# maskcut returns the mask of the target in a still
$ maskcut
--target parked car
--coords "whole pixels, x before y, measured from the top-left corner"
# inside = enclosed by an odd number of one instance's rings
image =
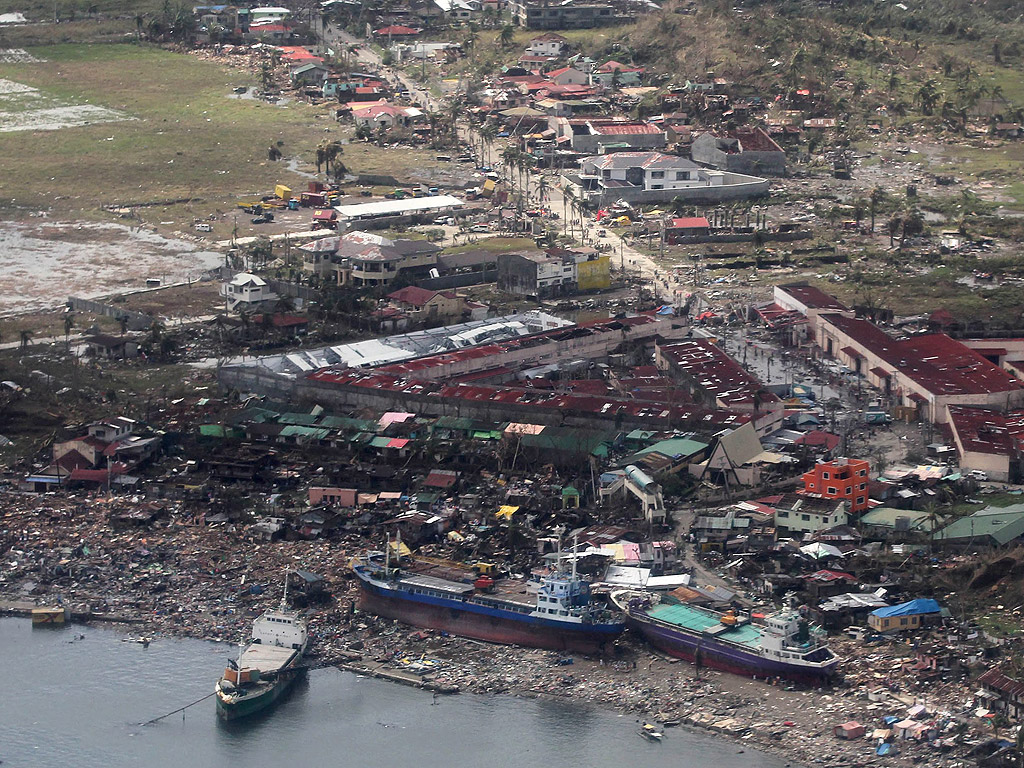
[[[974,469],[969,471],[968,476],[976,480],[981,481],[988,481],[988,476],[986,471],[980,470]]]
[[[486,225],[482,224],[477,224],[470,227],[468,231],[476,233],[489,232],[490,228]]]
[[[210,224],[206,223],[198,223],[193,226],[196,231],[207,232],[211,232],[212,228]]]
[[[251,224],[262,224],[267,223],[270,221],[266,216],[262,215],[251,219]]]

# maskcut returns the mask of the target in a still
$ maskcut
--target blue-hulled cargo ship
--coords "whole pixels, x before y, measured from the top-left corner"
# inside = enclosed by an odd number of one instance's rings
[[[466,583],[394,568],[368,559],[352,566],[361,586],[359,607],[369,612],[415,626],[434,629],[484,641],[590,654],[597,654],[609,649],[614,641],[625,630],[625,621],[592,599],[589,581],[572,572],[554,572],[540,577],[536,595],[489,595],[490,581]]]
[[[775,677],[811,684],[826,684],[835,677],[840,660],[828,646],[824,631],[813,626],[796,611],[787,610],[765,617],[763,624],[754,624],[750,617],[729,612],[723,613],[679,602],[670,596],[661,596],[627,590],[612,592],[612,602],[624,612],[630,627],[641,634],[652,645],[670,655],[690,661],[700,666],[744,675],[771,678]]]

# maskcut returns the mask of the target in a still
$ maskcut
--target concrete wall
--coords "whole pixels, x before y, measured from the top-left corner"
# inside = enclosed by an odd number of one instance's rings
[[[682,236],[673,238],[673,244],[727,243],[744,242],[753,242],[756,238],[756,233],[743,233],[741,234],[713,234],[693,236]],[[759,233],[763,242],[790,242],[811,238],[813,234],[809,231],[775,232],[760,229]]]
[[[669,202],[678,197],[689,204],[714,204],[725,201],[755,198],[767,195],[769,191],[769,181],[763,178],[727,172],[724,175],[724,183],[719,186],[706,186],[690,188],[654,190],[644,190],[637,188],[624,188],[607,191],[604,196],[604,203],[610,204],[620,199],[639,204]],[[587,197],[593,202],[598,202],[600,195],[594,194]]]
[[[815,319],[815,332],[818,345],[834,358],[852,370],[860,373],[870,385],[886,394],[888,385],[889,393],[897,397],[900,405],[917,406],[922,418],[934,423],[946,423],[949,415],[946,405],[975,405],[1010,408],[1021,407],[1024,403],[1024,389],[998,392],[983,392],[964,394],[939,394],[931,392],[923,385],[870,350],[829,322],[824,314]],[[872,372],[872,367],[890,371],[888,381]],[[862,359],[841,351],[848,346],[863,354]],[[910,399],[912,393],[924,399],[919,404]]]
[[[741,153],[728,153],[718,148],[716,137],[709,132],[695,138],[691,147],[691,157],[696,162],[727,171],[746,174],[781,176],[786,175],[786,158],[784,152],[767,151],[763,152],[753,151],[745,151]]]
[[[346,387],[305,379],[285,379],[263,369],[234,367],[224,367],[219,374],[222,389],[235,389],[242,393],[259,392],[275,399],[282,399],[299,404],[319,404],[329,409],[367,408],[380,411],[399,410],[429,416],[449,416],[466,417],[490,422],[517,421],[556,426],[617,430],[640,428],[700,428],[699,424],[673,423],[670,419],[651,416],[641,418],[626,416],[619,418],[598,413],[571,413],[552,408],[540,408],[527,403],[498,403],[461,400],[443,400],[434,397],[361,387]]]
[[[219,368],[218,377],[222,389],[256,393],[291,402],[311,402],[346,409],[365,407],[380,410],[401,410],[433,416],[449,415],[470,417],[490,421],[512,420],[543,424],[600,428],[638,427],[643,426],[682,427],[687,425],[671,423],[669,419],[624,417],[618,420],[614,416],[595,413],[565,413],[553,408],[540,408],[528,403],[494,403],[487,401],[445,400],[429,395],[392,392],[388,390],[342,385],[280,375],[260,366],[231,365]],[[509,352],[501,361],[505,365],[538,365],[566,359],[603,357],[628,339],[641,340],[657,335],[663,338],[684,338],[689,328],[681,325],[674,327],[666,322],[648,326],[642,326],[627,334],[616,331],[560,341],[555,341]],[[441,379],[490,367],[495,363],[491,357],[461,361],[419,373],[417,379]]]
[[[498,268],[492,268],[476,271],[418,280],[415,285],[430,290],[445,290],[496,282],[498,277]]]
[[[133,331],[144,330],[150,327],[153,321],[153,317],[148,315],[123,308],[94,301],[75,297],[69,297],[66,304],[73,310],[96,314],[117,319],[128,317],[128,329]]]
[[[269,285],[272,290],[279,295],[294,298],[299,298],[305,301],[315,300],[319,294],[318,290],[305,285],[290,282],[275,280],[270,280]]]

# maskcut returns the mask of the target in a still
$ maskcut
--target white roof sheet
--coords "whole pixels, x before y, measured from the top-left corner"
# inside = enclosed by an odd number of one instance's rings
[[[451,195],[437,195],[429,197],[413,198],[337,206],[335,209],[341,217],[350,219],[416,212],[458,207],[464,206],[464,201]]]

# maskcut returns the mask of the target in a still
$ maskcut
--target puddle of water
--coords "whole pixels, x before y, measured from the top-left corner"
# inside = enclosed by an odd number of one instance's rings
[[[3,288],[0,292],[0,316],[47,309],[62,305],[70,295],[86,298],[96,297],[144,286],[147,277],[161,278],[164,284],[198,279],[207,271],[224,263],[222,254],[201,250],[194,244],[125,225],[41,221],[29,223],[0,222],[0,272],[3,276]]]

